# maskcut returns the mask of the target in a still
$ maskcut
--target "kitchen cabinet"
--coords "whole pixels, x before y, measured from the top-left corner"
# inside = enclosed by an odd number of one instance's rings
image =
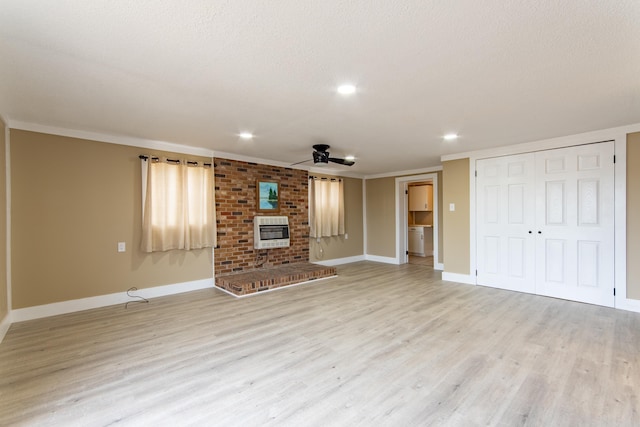
[[[410,226],[408,229],[408,250],[411,255],[424,256],[433,256],[433,228],[430,226]]]
[[[417,185],[409,187],[409,211],[433,211],[433,189],[432,185]]]
[[[410,254],[415,255],[424,256],[424,246],[423,244],[424,240],[423,227],[408,227],[408,250]]]

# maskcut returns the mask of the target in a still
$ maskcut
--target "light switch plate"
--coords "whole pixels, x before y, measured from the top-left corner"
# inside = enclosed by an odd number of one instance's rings
[[[126,250],[126,243],[124,242],[118,242],[117,247],[117,251],[120,252],[125,252]]]
[[[454,210],[455,212],[455,205],[454,203],[450,203],[449,206],[449,211],[453,212]]]

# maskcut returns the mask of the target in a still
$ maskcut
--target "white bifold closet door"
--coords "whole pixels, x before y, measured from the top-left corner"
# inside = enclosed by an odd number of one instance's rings
[[[536,153],[536,210],[537,215],[536,244],[536,267],[537,271],[536,290],[538,294],[608,306],[614,305],[614,146],[614,142],[608,142],[540,152]]]
[[[535,239],[532,233],[535,226],[534,154],[530,153],[482,160],[477,161],[477,263],[478,267],[477,284],[524,292],[535,293]]]
[[[606,142],[477,161],[477,236],[478,284],[608,306],[614,306],[614,143]]]

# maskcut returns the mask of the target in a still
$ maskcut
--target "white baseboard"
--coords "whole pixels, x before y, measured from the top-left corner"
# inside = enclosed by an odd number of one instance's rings
[[[617,300],[615,308],[617,309],[635,312],[640,312],[640,300],[637,300],[625,298],[626,299],[621,300],[619,305]]]
[[[0,343],[1,343],[9,329],[11,325],[11,318],[12,316],[10,311],[0,322]]]
[[[476,284],[475,277],[470,275],[454,273],[446,272],[442,272],[442,280],[454,282],[467,284],[474,285]]]
[[[188,292],[198,290],[214,287],[214,278],[207,278],[193,281],[155,287],[140,289],[135,293],[146,298],[153,298]]]
[[[372,255],[367,254],[366,253],[365,258],[367,261],[371,261],[384,263],[391,264],[399,264],[399,262],[397,258]]]
[[[12,310],[11,318],[12,322],[17,322],[52,316],[96,308],[125,303],[132,300],[125,292],[73,300]],[[214,287],[213,278],[148,288],[139,289],[133,293],[146,298],[152,298],[182,293],[201,289]]]
[[[442,263],[434,263],[434,270],[438,270],[440,271],[444,270],[444,264]]]
[[[330,260],[314,261],[311,263],[326,266],[334,266],[362,261],[366,260],[364,255],[360,255],[358,256],[347,257],[332,259]]]

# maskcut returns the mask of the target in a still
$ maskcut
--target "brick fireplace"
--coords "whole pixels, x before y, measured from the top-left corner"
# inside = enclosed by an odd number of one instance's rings
[[[308,188],[308,175],[307,171],[220,158],[215,158],[215,192],[218,247],[214,251],[214,269],[217,285],[222,283],[222,277],[259,270],[266,270],[298,263],[308,263],[309,259]],[[265,250],[253,249],[253,218],[257,215],[266,215],[257,211],[256,200],[256,180],[278,181],[279,189],[280,210],[275,214],[289,217],[290,239],[290,247]],[[286,280],[280,276],[272,278],[282,287]],[[264,290],[270,288],[263,283],[257,288]],[[317,278],[317,273],[313,273],[311,278]],[[227,277],[226,282],[232,280]]]

